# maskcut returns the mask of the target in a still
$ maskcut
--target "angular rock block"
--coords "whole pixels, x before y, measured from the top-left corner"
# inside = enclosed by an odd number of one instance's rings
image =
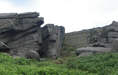
[[[44,41],[43,45],[43,49],[42,50],[44,51],[42,51],[44,54],[45,55],[49,56],[47,57],[51,57],[55,58],[59,56],[60,56],[60,51],[62,47],[63,43],[65,30],[64,27],[60,26],[56,26],[53,24],[48,24],[42,28],[45,30],[42,30],[42,33],[45,33],[41,36],[45,39],[42,40]],[[47,41],[48,46],[45,46],[45,44]]]
[[[48,24],[43,27],[40,26],[44,23],[44,18],[42,17],[38,17],[39,15],[39,13],[35,12],[29,12],[27,13],[18,14],[16,13],[10,13],[0,14],[0,42],[3,42],[9,49],[9,53],[14,56],[18,56],[22,57],[31,58],[39,59],[41,57],[39,56],[47,57],[51,57],[55,56],[56,57],[60,55],[60,51],[58,50],[61,50],[64,38],[64,35],[65,31],[64,27],[56,26],[53,24]],[[1,45],[0,48],[2,47]],[[3,50],[2,52],[4,52]]]

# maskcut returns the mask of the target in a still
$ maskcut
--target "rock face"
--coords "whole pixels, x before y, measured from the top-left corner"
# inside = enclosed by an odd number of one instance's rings
[[[35,12],[29,12],[27,13],[18,14],[16,13],[4,13],[0,14],[0,51],[3,52],[7,52],[14,56],[17,56],[29,58],[34,58],[39,59],[41,55],[41,57],[56,57],[60,55],[60,50],[61,50],[64,38],[64,35],[65,31],[64,27],[60,26],[56,26],[52,24],[48,24],[43,27],[40,26],[44,23],[44,18],[42,17],[38,17],[39,15],[39,13]]]
[[[65,44],[66,44],[73,47],[73,48],[77,48],[86,47],[94,45],[95,46],[97,44],[102,45],[103,47],[103,45],[107,47],[111,47],[112,41],[118,37],[118,22],[114,21],[112,23],[103,27],[99,27],[85,30],[72,32],[70,33],[65,34]]]
[[[114,41],[114,40],[118,38],[118,29],[117,31],[118,27],[118,22],[113,21],[112,24],[109,25],[102,28],[100,28],[99,32],[96,28],[96,30],[94,30],[94,34],[93,34],[90,36],[88,42],[89,40],[89,44],[93,44],[93,46],[96,42],[97,43],[104,45],[104,47],[110,47],[111,49],[112,44]],[[95,38],[95,36],[96,36],[96,37]],[[90,39],[91,39],[91,40],[90,41]],[[92,41],[92,42],[91,43],[91,41]]]
[[[45,34],[42,34],[43,39],[44,38],[42,41],[43,41],[42,48],[41,50],[44,50],[40,52],[44,52],[40,54],[43,54],[40,56],[47,56],[55,58],[55,57],[60,56],[60,51],[62,47],[64,38],[64,34],[65,30],[64,27],[60,26],[57,26],[53,24],[48,24],[44,26],[42,30],[42,32]],[[47,44],[47,47],[44,45]]]
[[[104,27],[98,28],[96,28],[88,30],[88,34],[90,35],[87,36],[88,40],[88,47],[78,48],[76,51],[77,55],[79,52],[80,56],[82,52],[83,55],[81,56],[86,55],[93,54],[93,51],[96,51],[96,53],[100,53],[102,50],[104,54],[106,52],[111,52],[118,51],[118,22],[114,21],[113,20],[112,24],[109,25]],[[102,49],[100,48],[98,47],[102,47]],[[86,54],[83,54],[84,53]]]

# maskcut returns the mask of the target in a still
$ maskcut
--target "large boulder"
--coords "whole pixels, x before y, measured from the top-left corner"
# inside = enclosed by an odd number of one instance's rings
[[[44,18],[42,17],[38,17],[39,15],[39,13],[35,12],[30,12],[26,13],[22,13],[20,14],[14,13],[6,13],[0,14],[0,45],[3,45],[1,46],[0,47],[1,50],[3,46],[8,49],[10,50],[8,51],[11,55],[16,56],[24,57],[29,58],[33,58],[37,59],[41,57],[39,56],[47,57],[47,56],[49,57],[56,56],[56,57],[60,55],[60,50],[61,50],[64,38],[64,31],[65,33],[64,27],[60,26],[57,26],[53,24],[48,24],[43,27],[40,26],[44,23]],[[4,52],[7,50],[2,50],[0,51]]]
[[[42,30],[43,36],[42,34],[43,39],[44,37],[43,42],[44,40],[42,48],[43,51],[42,51],[44,55],[48,55],[46,56],[56,58],[58,56],[60,56],[60,51],[62,47],[63,43],[65,30],[64,27],[60,26],[56,26],[53,24],[48,24],[42,28],[45,30]]]
[[[102,53],[111,52],[111,48],[98,47],[82,47],[84,48],[79,48],[76,50],[76,54],[79,56],[87,56],[93,54]]]

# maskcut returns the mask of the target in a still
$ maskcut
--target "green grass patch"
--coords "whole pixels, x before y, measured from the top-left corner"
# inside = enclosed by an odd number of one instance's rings
[[[84,57],[80,57],[80,58],[75,56],[60,58],[59,58],[56,60],[37,61],[37,60],[21,58],[14,58],[3,53],[0,53],[0,75],[118,75],[118,53],[111,53],[103,54],[99,54],[92,56]]]

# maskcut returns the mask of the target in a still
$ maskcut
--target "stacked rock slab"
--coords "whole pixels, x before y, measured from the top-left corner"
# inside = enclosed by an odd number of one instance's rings
[[[114,21],[113,20],[112,24],[109,25],[102,28],[96,28],[90,31],[92,32],[89,34],[93,34],[89,36],[89,47],[79,48],[76,50],[76,54],[82,56],[84,56],[88,54],[86,53],[91,54],[94,54],[93,50],[94,51],[96,51],[96,53],[105,52],[103,53],[107,52],[111,52],[118,51],[118,22]],[[80,55],[83,53],[85,53],[84,55]]]
[[[80,48],[76,50],[76,54],[79,56],[88,56],[92,54],[102,53],[106,53],[111,52],[111,49],[110,48],[98,47],[83,47],[85,48]]]
[[[49,57],[55,58],[59,56],[60,56],[60,51],[62,47],[63,43],[65,30],[64,27],[60,26],[57,26],[53,24],[48,24],[44,26],[42,30],[42,33],[45,33],[43,34],[42,35],[43,39],[42,49],[40,49],[44,51],[40,51],[44,53],[41,53],[42,55],[43,56],[47,55]],[[46,42],[47,46],[46,48],[45,44]]]
[[[55,50],[55,52],[59,52],[57,51],[56,50],[58,50],[58,47],[57,47],[54,49],[55,45],[56,46],[56,44],[52,44],[53,41],[54,41],[58,40],[58,39],[57,38],[62,38],[61,37],[62,34],[63,36],[64,32],[60,34],[59,34],[55,34],[56,31],[56,27],[57,27],[57,33],[60,33],[60,27],[56,26],[54,26],[53,27],[55,28],[50,28],[50,27],[46,25],[47,26],[42,27],[40,26],[44,23],[44,19],[42,17],[38,17],[39,15],[39,13],[35,12],[29,12],[27,13],[18,14],[16,13],[6,13],[0,14],[0,50],[6,52],[7,52],[14,56],[17,56],[29,58],[34,58],[39,59],[41,55],[45,57],[48,56],[53,56],[53,53],[51,53],[52,50],[52,52]],[[55,40],[52,41],[52,42],[48,42],[51,38],[56,35],[56,39],[55,37],[54,38]],[[61,39],[59,39],[60,43],[58,44],[57,45],[58,46],[62,45],[63,38]],[[59,53],[54,53],[56,54],[57,57]],[[49,51],[50,51],[51,52],[50,53],[45,53],[47,52]],[[61,50],[61,47],[60,48]],[[43,55],[44,54],[46,55]]]
[[[113,20],[112,24],[106,26],[101,28],[97,28],[90,31],[95,34],[91,35],[90,35],[89,39],[91,39],[87,41],[89,41],[89,44],[91,44],[95,45],[96,43],[103,46],[104,44],[104,47],[108,47],[109,46],[111,47],[111,43],[112,44],[114,40],[118,38],[118,22],[114,21]],[[92,43],[91,41],[92,39]],[[98,31],[98,29],[99,29],[99,30]],[[98,34],[100,35],[97,35]],[[95,36],[97,37],[94,37]],[[108,45],[108,46],[107,46],[107,45]]]

